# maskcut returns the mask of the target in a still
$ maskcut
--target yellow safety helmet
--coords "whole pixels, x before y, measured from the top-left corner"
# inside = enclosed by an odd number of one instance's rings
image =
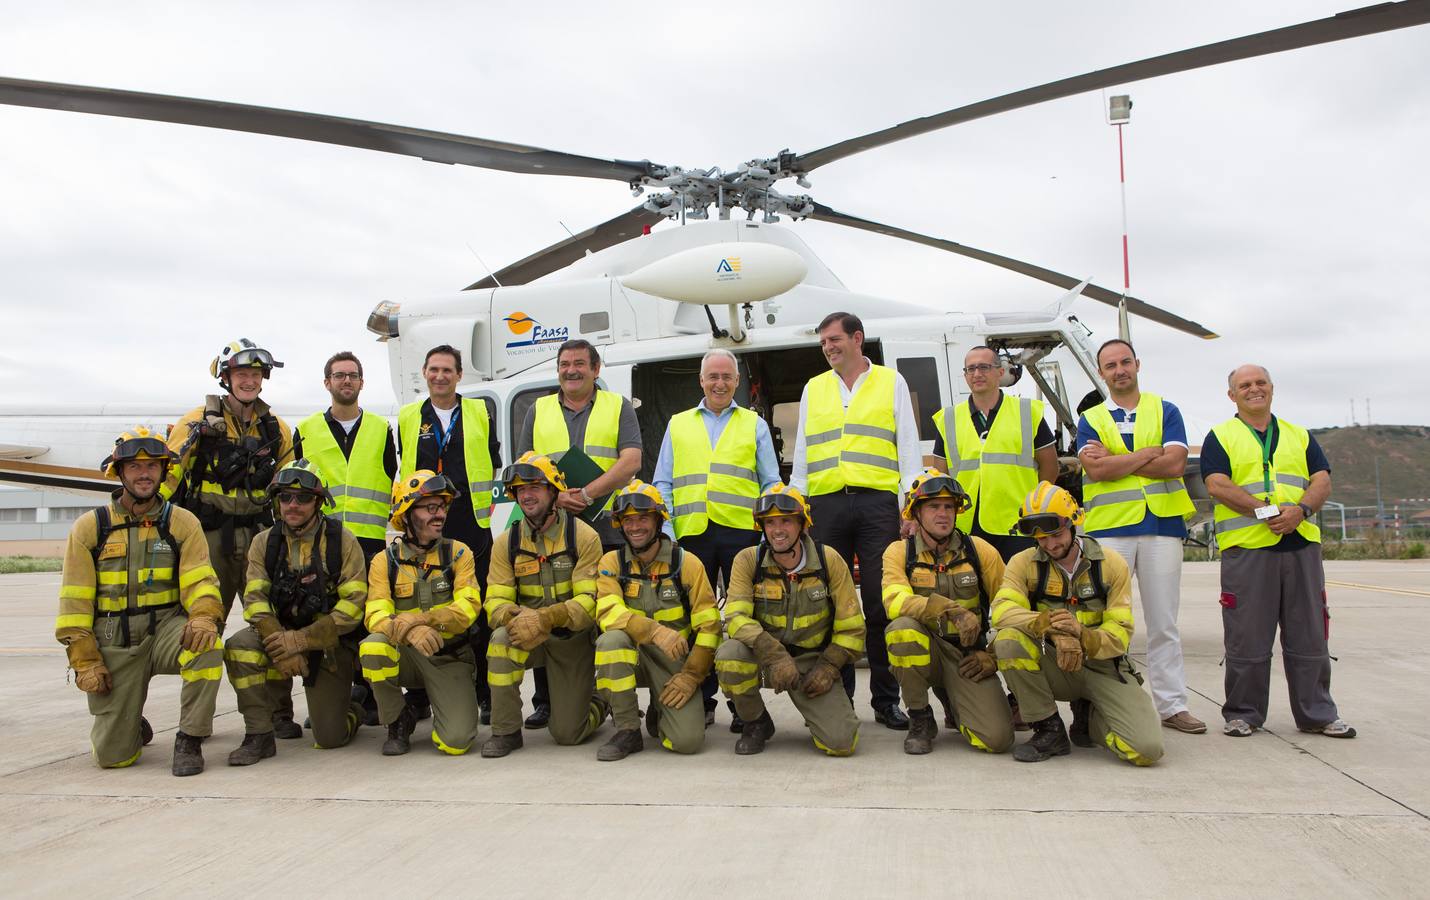
[[[655,512],[663,522],[669,520],[668,510],[660,493],[654,486],[638,479],[633,479],[615,495],[611,515],[612,524],[619,528],[626,517],[645,512]]]
[[[548,456],[531,451],[527,451],[514,463],[503,469],[502,478],[506,496],[513,500],[516,499],[515,487],[524,484],[548,484],[560,491],[568,490],[564,475]]]
[[[786,516],[802,516],[806,527],[812,527],[812,518],[807,501],[799,491],[782,483],[776,483],[764,491],[757,499],[754,512],[754,526],[756,530],[761,530],[762,519]]]
[[[905,519],[913,519],[918,503],[938,497],[949,497],[955,501],[956,512],[960,513],[969,508],[971,501],[966,491],[954,477],[936,468],[926,467],[912,482],[906,496],[902,514]]]
[[[457,500],[461,495],[454,482],[446,476],[423,468],[395,481],[390,512],[390,523],[395,530],[406,533],[406,514],[419,499],[432,496],[446,496],[451,503]]]
[[[143,459],[155,459],[164,462],[166,472],[174,457],[162,438],[145,426],[139,425],[117,437],[114,443],[114,451],[100,463],[100,467],[105,476],[118,478],[117,464],[125,461]]]
[[[1020,516],[1014,530],[1020,534],[1037,538],[1051,536],[1065,527],[1081,525],[1084,520],[1084,512],[1068,491],[1049,482],[1042,480],[1024,500],[1020,508]]]
[[[262,348],[247,338],[241,338],[226,345],[210,363],[210,375],[222,382],[231,369],[254,367],[262,369],[263,378],[268,379],[273,368],[283,367],[283,363],[275,360],[270,351]]]
[[[291,462],[279,469],[267,490],[270,501],[276,505],[279,493],[287,491],[311,494],[319,498],[322,504],[329,506],[334,505],[334,500],[326,485],[324,477],[318,467],[305,457]]]

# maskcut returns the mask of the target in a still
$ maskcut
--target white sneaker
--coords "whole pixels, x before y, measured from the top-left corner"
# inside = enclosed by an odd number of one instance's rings
[[[1299,728],[1300,731],[1308,733],[1318,733],[1330,737],[1348,739],[1356,737],[1357,731],[1351,726],[1339,718],[1321,727]]]
[[[1226,722],[1223,728],[1223,733],[1228,736],[1239,737],[1244,737],[1251,736],[1256,729],[1243,719],[1233,719]]]

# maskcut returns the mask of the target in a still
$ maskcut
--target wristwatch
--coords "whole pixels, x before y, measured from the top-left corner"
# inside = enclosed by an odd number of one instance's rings
[[[592,499],[587,492],[586,488],[584,486],[580,488],[580,495],[585,502],[589,505],[592,501]]]
[[[1302,510],[1304,518],[1307,520],[1311,519],[1314,515],[1314,511],[1306,504],[1298,502],[1297,506]]]

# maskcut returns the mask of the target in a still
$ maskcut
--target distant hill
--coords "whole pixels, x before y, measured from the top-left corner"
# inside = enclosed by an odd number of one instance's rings
[[[1311,430],[1325,452],[1332,467],[1333,488],[1332,499],[1349,506],[1368,506],[1376,503],[1375,460],[1379,459],[1382,497],[1387,504],[1430,497],[1430,426],[1372,425]]]

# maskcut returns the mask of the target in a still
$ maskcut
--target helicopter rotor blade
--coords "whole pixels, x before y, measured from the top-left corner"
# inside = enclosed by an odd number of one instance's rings
[[[278,136],[404,155],[445,164],[458,164],[525,174],[561,175],[635,182],[662,169],[646,160],[634,161],[598,159],[512,143],[354,119],[234,103],[139,92],[0,77],[0,103],[21,106],[115,116]]]
[[[1331,17],[1171,53],[1056,81],[909,121],[797,156],[789,171],[796,173],[807,173],[818,167],[864,151],[965,122],[1072,95],[1159,76],[1418,25],[1430,22],[1430,0],[1406,0],[1342,12]]]
[[[1080,280],[1039,266],[954,242],[848,215],[816,202],[810,218],[919,243],[985,262],[1070,290],[1081,284]],[[1088,282],[1081,294],[1116,308],[1125,301],[1127,312],[1197,337],[1212,339],[1219,336],[1201,325],[1131,296],[1126,296]]]
[[[588,251],[596,252],[640,235],[646,226],[651,226],[665,219],[662,215],[649,211],[642,205],[541,250],[492,274],[468,286],[463,290],[474,290],[528,283],[542,276],[565,267],[584,256]]]

